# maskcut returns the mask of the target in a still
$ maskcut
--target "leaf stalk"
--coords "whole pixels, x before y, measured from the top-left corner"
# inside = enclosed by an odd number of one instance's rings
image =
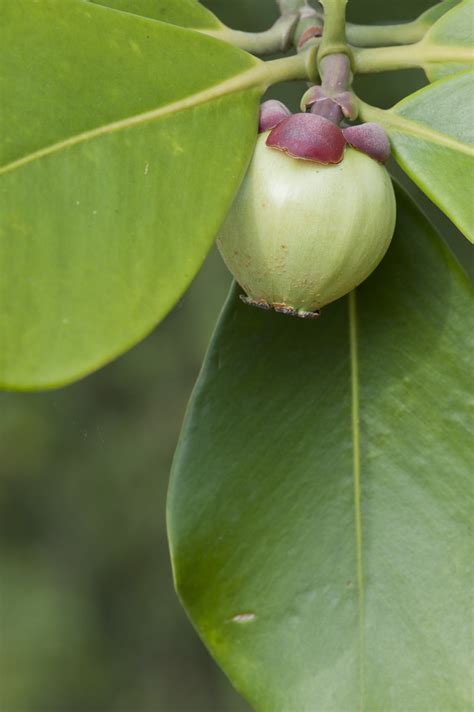
[[[256,33],[235,30],[223,25],[223,29],[207,31],[204,33],[211,37],[225,41],[245,51],[258,56],[263,56],[280,52],[285,52],[291,47],[293,39],[294,31],[299,20],[299,13],[287,13],[279,18],[268,30]]]
[[[284,58],[267,61],[263,63],[267,79],[267,87],[282,82],[299,80],[303,80],[315,82],[317,80],[316,63],[317,46],[308,49],[300,53]]]
[[[361,74],[421,67],[431,62],[473,63],[474,55],[472,49],[468,47],[453,46],[439,47],[421,41],[411,45],[406,45],[372,48],[352,48],[353,66],[355,72]]]
[[[303,8],[308,6],[307,0],[276,0],[281,15],[284,15],[288,13],[297,13]]]
[[[420,41],[424,36],[429,27],[424,23],[416,21],[406,23],[389,25],[359,25],[348,23],[346,27],[346,35],[349,43],[357,47],[378,47],[402,44],[411,44]]]

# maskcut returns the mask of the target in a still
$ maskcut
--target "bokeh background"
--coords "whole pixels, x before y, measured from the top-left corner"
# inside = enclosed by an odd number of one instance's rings
[[[0,394],[0,712],[242,712],[249,710],[208,655],[180,607],[173,590],[165,527],[165,501],[169,470],[184,411],[216,319],[231,280],[215,250],[188,292],[172,313],[148,339],[115,362],[73,386],[43,394]],[[232,27],[250,30],[265,29],[277,16],[273,0],[210,0],[205,3]],[[425,82],[421,71],[358,78],[356,86],[364,100],[386,107]],[[408,20],[432,4],[423,0],[402,0],[391,4],[372,0],[350,0],[349,20],[359,22]],[[457,231],[425,200],[424,207],[472,275],[472,264]],[[305,86],[282,86],[272,92],[295,108]]]

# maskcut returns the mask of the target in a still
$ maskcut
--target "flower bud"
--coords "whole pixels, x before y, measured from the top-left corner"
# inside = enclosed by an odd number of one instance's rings
[[[296,159],[283,152],[273,150],[266,145],[267,134],[261,134],[247,174],[218,236],[217,243],[226,265],[254,304],[301,316],[309,316],[321,307],[348,293],[365,279],[379,263],[388,248],[394,230],[396,206],[392,184],[386,169],[367,155],[347,146],[341,163],[325,165]]]

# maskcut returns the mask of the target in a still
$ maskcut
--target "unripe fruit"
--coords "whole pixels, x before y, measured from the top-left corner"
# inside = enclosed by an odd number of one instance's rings
[[[326,165],[293,158],[266,145],[267,132],[259,136],[252,161],[235,200],[218,236],[217,243],[222,256],[230,271],[254,304],[305,317],[352,290],[374,270],[386,252],[394,231],[396,207],[392,183],[385,168],[367,155],[347,145],[341,163]]]

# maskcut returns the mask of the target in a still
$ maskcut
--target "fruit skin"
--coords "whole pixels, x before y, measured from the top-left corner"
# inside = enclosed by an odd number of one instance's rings
[[[344,295],[361,283],[378,265],[389,246],[395,226],[396,206],[392,183],[385,168],[367,155],[347,146],[343,160],[336,165],[325,165],[293,158],[264,144],[269,133],[261,133],[249,169],[217,239],[218,248],[228,268],[250,299],[258,304],[293,313],[313,312]]]

